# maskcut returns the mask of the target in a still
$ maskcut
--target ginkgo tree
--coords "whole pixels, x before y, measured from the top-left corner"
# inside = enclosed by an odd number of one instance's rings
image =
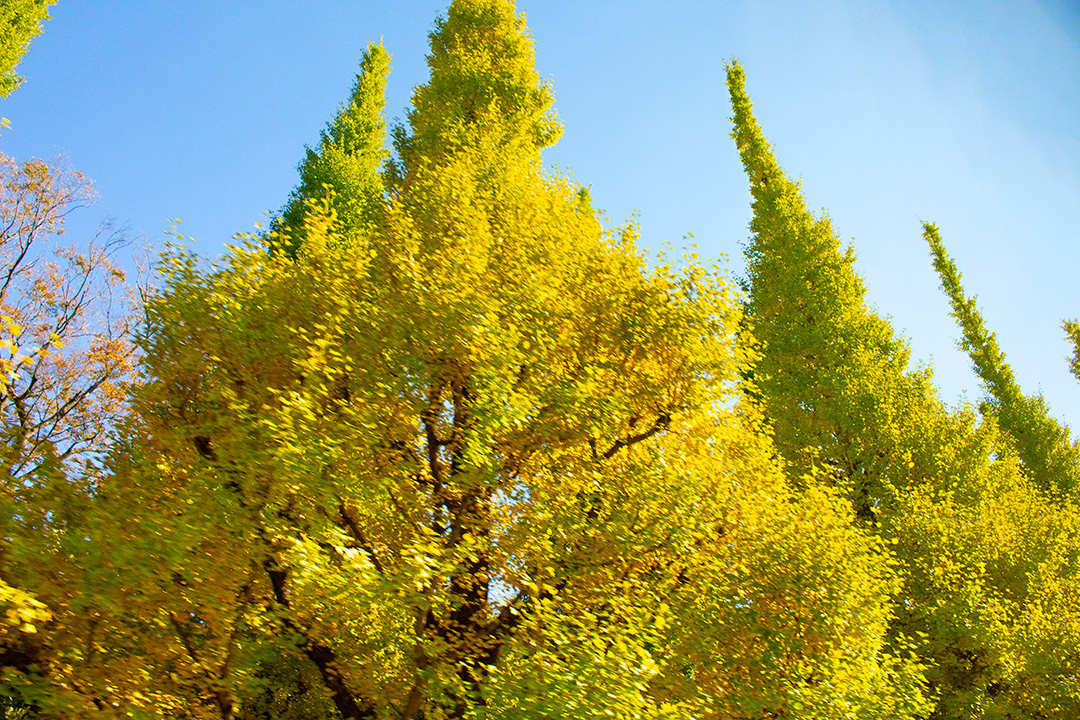
[[[966,297],[961,282],[960,273],[946,251],[936,226],[927,222],[924,226],[924,236],[931,248],[934,265],[963,333],[961,346],[969,355],[976,371],[987,390],[988,398],[982,408],[984,413],[991,415],[1008,434],[1016,453],[1035,482],[1044,489],[1075,496],[1080,486],[1080,447],[1071,438],[1068,428],[1062,427],[1051,415],[1042,396],[1028,396],[1023,393],[993,334],[987,330],[973,298]],[[1067,333],[1071,326],[1066,322]]]
[[[303,166],[304,213],[207,266],[181,249],[165,254],[161,289],[146,302],[141,387],[96,493],[85,561],[107,571],[110,583],[86,583],[83,597],[98,621],[69,643],[78,649],[7,681],[56,716],[153,715],[235,718],[801,717],[916,717],[926,708],[918,666],[899,645],[885,647],[898,580],[884,542],[854,524],[847,501],[819,482],[791,491],[757,409],[743,401],[742,380],[754,361],[753,340],[742,332],[741,303],[719,267],[692,257],[644,254],[633,224],[605,230],[584,189],[541,167],[541,151],[559,137],[550,88],[538,79],[525,22],[508,0],[456,0],[431,34],[430,81],[416,90],[407,125],[394,132],[395,157],[382,173],[371,160],[381,143],[379,122],[351,123],[377,105],[385,70],[379,46],[369,48],[353,95]]]
[[[750,180],[754,211],[744,293],[731,284],[721,265],[673,250],[646,252],[633,222],[608,228],[583,189],[541,159],[560,134],[550,87],[538,78],[526,24],[510,0],[454,0],[431,34],[430,79],[415,91],[406,123],[387,132],[382,114],[390,57],[380,43],[368,46],[349,97],[300,165],[300,182],[266,235],[247,238],[210,264],[176,245],[166,250],[138,332],[139,381],[100,417],[109,432],[90,436],[94,462],[76,468],[52,440],[31,446],[9,485],[21,504],[3,517],[0,598],[9,620],[0,630],[0,694],[46,718],[396,719],[647,718],[1076,718],[1080,630],[1079,513],[1073,496],[1048,492],[1002,421],[941,403],[928,369],[910,367],[907,345],[866,304],[861,280],[826,217],[812,216],[755,122],[741,66],[728,67],[736,144]],[[40,362],[11,344],[8,364]]]
[[[305,218],[312,202],[327,202],[336,215],[335,237],[346,240],[371,229],[384,199],[384,188],[380,172],[388,154],[385,149],[386,123],[384,117],[386,79],[389,72],[390,56],[380,43],[370,46],[365,53],[349,100],[321,135],[318,150],[307,148],[305,159],[300,165],[300,183],[290,197],[280,216],[274,220],[272,230],[280,239],[289,238],[288,251],[295,251],[295,246],[303,241],[305,234]]]
[[[1063,322],[1063,328],[1066,332],[1067,337],[1070,341],[1073,347],[1073,353],[1070,365],[1071,372],[1080,380],[1080,324],[1075,320],[1071,320]]]
[[[775,443],[794,482],[808,474],[830,483],[848,498],[860,522],[895,548],[902,585],[889,635],[915,650],[923,664],[936,718],[1003,717],[1075,717],[1080,711],[1076,658],[1080,647],[1080,571],[1075,562],[1080,516],[1074,496],[1049,491],[1068,486],[1076,465],[1066,434],[1017,391],[995,346],[963,293],[932,225],[925,229],[980,373],[1002,401],[1001,426],[992,417],[982,424],[969,406],[951,410],[940,399],[928,368],[910,367],[907,343],[866,304],[862,280],[854,271],[854,250],[842,247],[828,217],[808,211],[799,184],[785,176],[753,114],[742,68],[733,62],[728,69],[735,140],[750,182],[754,212],[747,254],[747,317],[763,350],[752,371],[752,399],[775,431]],[[1039,429],[1038,442],[1029,442],[1016,431]]]

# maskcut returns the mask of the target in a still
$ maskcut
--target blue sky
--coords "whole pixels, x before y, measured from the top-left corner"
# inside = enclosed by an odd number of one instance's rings
[[[851,0],[790,3],[759,1],[518,0],[536,41],[538,71],[552,83],[565,135],[545,157],[592,187],[594,201],[617,224],[637,210],[647,246],[682,242],[688,232],[705,254],[727,254],[737,275],[749,217],[749,196],[729,131],[723,63],[734,56],[743,64],[759,120],[788,173],[801,179],[810,207],[827,209],[842,237],[853,241],[871,301],[910,341],[916,358],[931,363],[946,401],[980,394],[921,239],[920,219],[935,221],[1026,392],[1043,391],[1058,417],[1080,428],[1080,385],[1068,374],[1061,319],[1080,315],[1080,10],[1068,0],[982,2]],[[214,258],[233,237],[280,208],[296,180],[296,164],[348,93],[365,42],[381,38],[394,57],[388,95],[389,117],[402,119],[413,87],[426,80],[427,32],[446,3],[423,0],[334,0],[299,3],[264,0],[60,1],[19,69],[28,81],[0,105],[13,127],[0,137],[0,150],[19,158],[65,156],[68,165],[94,178],[101,202],[71,217],[71,233],[87,233],[107,215],[160,246],[174,217],[197,251]]]

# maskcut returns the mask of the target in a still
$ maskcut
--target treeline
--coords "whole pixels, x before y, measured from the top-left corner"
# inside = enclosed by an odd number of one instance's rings
[[[550,89],[536,74],[528,29],[510,0],[454,0],[431,34],[430,80],[416,90],[406,124],[388,132],[382,111],[390,57],[380,44],[368,46],[352,94],[300,166],[301,182],[270,229],[209,264],[176,247],[162,255],[153,290],[130,296],[106,238],[86,246],[50,246],[66,211],[90,192],[82,176],[3,159],[2,415],[4,444],[0,525],[0,688],[6,717],[291,719],[596,718],[1080,718],[1080,450],[1038,397],[1024,396],[932,224],[923,231],[987,398],[981,406],[949,407],[888,322],[866,307],[862,282],[826,217],[813,215],[775,157],[754,117],[741,66],[727,67],[735,142],[751,184],[753,217],[742,288],[731,286],[717,263],[669,249],[651,256],[640,248],[635,224],[605,229],[585,189],[542,166],[541,152],[560,136]]]

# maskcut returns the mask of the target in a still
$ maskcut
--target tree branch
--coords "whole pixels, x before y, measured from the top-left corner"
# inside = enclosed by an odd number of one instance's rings
[[[352,538],[367,555],[370,561],[377,571],[385,578],[387,575],[386,570],[375,553],[362,530],[349,512],[342,497],[338,496],[339,505],[338,512],[341,519],[341,524],[347,531]]]
[[[645,432],[622,439],[618,441],[602,455],[602,459],[606,460],[612,457],[621,450],[631,446],[647,439],[659,432],[665,430],[670,426],[671,418],[669,414],[665,411],[660,413],[657,419],[651,428]]]
[[[324,684],[331,694],[336,707],[344,720],[376,720],[377,716],[373,708],[367,704],[361,705],[346,684],[336,665],[336,656],[332,649],[314,639],[307,631],[285,614],[281,619],[286,628],[295,633],[302,639],[300,649],[319,671]],[[271,559],[267,558],[264,568],[270,580],[275,599],[280,606],[287,610],[291,609],[287,583],[287,572],[275,568]]]

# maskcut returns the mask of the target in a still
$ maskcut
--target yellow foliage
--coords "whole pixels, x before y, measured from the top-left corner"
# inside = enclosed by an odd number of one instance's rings
[[[284,717],[295,711],[287,689],[303,682],[320,713],[350,717],[711,717],[799,712],[830,717],[913,717],[923,708],[918,667],[884,645],[898,579],[883,543],[853,525],[845,502],[817,483],[804,495],[791,491],[756,409],[743,400],[743,380],[755,358],[738,295],[717,264],[642,253],[634,224],[604,230],[583,189],[540,166],[539,150],[556,138],[550,91],[537,79],[525,27],[509,1],[459,0],[433,33],[432,79],[418,93],[380,204],[360,222],[347,222],[334,198],[309,203],[301,234],[249,241],[207,268],[182,250],[162,257],[163,288],[147,302],[142,385],[112,474],[102,480],[103,508],[124,523],[101,523],[99,542],[124,553],[118,568],[132,603],[163,619],[134,633],[153,681],[206,710],[247,707]]]

